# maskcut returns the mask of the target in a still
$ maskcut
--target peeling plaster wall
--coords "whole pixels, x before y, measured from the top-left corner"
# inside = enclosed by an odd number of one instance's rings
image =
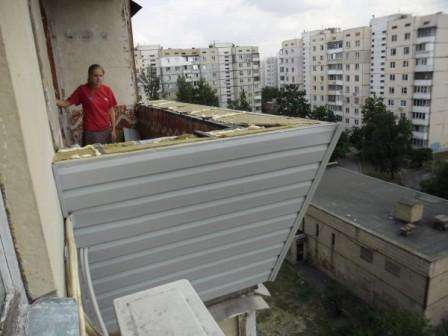
[[[105,83],[111,87],[115,94],[119,105],[131,105],[136,103],[135,73],[130,26],[130,20],[127,0],[81,0],[77,1],[65,0],[45,0],[43,3],[47,14],[51,32],[59,85],[63,96],[67,97],[80,85],[86,82],[88,66],[94,63],[100,63],[106,70]]]
[[[52,73],[48,55],[47,42],[45,34],[39,0],[30,0],[29,3],[36,47],[40,68],[40,70],[46,103],[46,107],[54,144],[58,148],[64,147],[63,138],[61,131],[61,125],[65,116],[61,114],[56,105],[56,99]]]
[[[1,141],[0,152],[0,176],[5,194],[5,204],[9,212],[11,229],[28,294],[33,299],[50,294],[64,295],[65,287],[63,252],[64,248],[63,221],[51,168],[51,164],[54,153],[46,104],[31,21],[29,2],[24,0],[0,1],[0,137]]]

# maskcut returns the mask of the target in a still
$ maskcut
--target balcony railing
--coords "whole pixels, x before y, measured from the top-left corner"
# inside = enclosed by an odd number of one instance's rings
[[[428,133],[426,132],[412,131],[412,136],[417,139],[426,140],[428,140]]]
[[[429,124],[429,119],[427,118],[423,119],[417,118],[412,118],[412,124],[417,125],[424,126],[428,126]]]
[[[414,112],[429,113],[430,111],[430,106],[412,106],[412,111]]]

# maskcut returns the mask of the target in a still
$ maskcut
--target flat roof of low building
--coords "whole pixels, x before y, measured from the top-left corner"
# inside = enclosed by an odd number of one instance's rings
[[[332,167],[327,169],[313,198],[312,204],[378,236],[394,244],[411,251],[431,261],[448,255],[448,231],[440,231],[433,228],[432,223],[434,216],[441,214],[448,214],[448,200],[440,198],[408,188],[365,175],[340,167]],[[406,237],[400,235],[400,224],[394,220],[394,207],[397,202],[406,199],[415,199],[424,205],[423,216],[422,220],[416,224],[416,228],[412,234]]]

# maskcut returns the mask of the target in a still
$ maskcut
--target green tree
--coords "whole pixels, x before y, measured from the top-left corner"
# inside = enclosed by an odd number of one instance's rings
[[[432,156],[433,154],[431,149],[429,148],[419,148],[415,149],[412,149],[409,155],[410,163],[410,167],[413,168],[421,168],[425,162],[431,161],[432,160]]]
[[[219,100],[216,94],[216,92],[205,80],[201,78],[196,86],[186,80],[185,76],[182,75],[177,78],[177,91],[176,95],[178,101],[203,105],[212,106],[219,106]]]
[[[336,122],[337,120],[336,116],[333,111],[329,110],[327,106],[321,106],[317,107],[311,112],[310,117],[312,119],[331,122]]]
[[[262,100],[262,104],[269,102],[275,99],[279,96],[279,89],[275,87],[271,87],[267,86],[263,88],[261,94]]]
[[[309,117],[311,108],[305,96],[305,91],[299,90],[299,85],[289,84],[281,88],[277,100],[277,108],[275,113],[279,115],[283,115],[293,117],[303,117],[301,118]]]
[[[350,133],[352,133],[348,130],[344,130],[341,134],[337,144],[332,154],[331,161],[333,161],[339,158],[345,158],[346,156],[350,151],[351,144],[350,143]]]
[[[448,161],[442,161],[435,164],[431,177],[421,182],[421,186],[423,191],[428,193],[434,195],[447,199],[448,199]]]
[[[246,94],[244,90],[245,89],[243,89],[240,94],[239,100],[233,101],[228,104],[228,108],[236,110],[247,111],[249,112],[253,110],[252,109],[248,101],[247,100]]]
[[[194,88],[192,84],[191,83],[186,81],[186,77],[182,75],[177,78],[177,92],[176,94],[177,100],[182,102],[189,103],[193,103],[194,92]]]
[[[150,100],[155,100],[159,99],[160,81],[159,77],[156,74],[156,68],[149,66],[140,71],[138,75],[138,82],[142,85],[146,98]]]
[[[202,77],[196,87],[193,88],[193,103],[198,104],[210,106],[219,106],[219,100],[216,94],[216,90],[214,90]]]
[[[363,138],[363,129],[358,127],[353,127],[350,134],[350,144],[355,148],[359,150],[361,150]]]
[[[399,118],[398,124],[392,112],[388,111],[380,98],[374,97],[369,97],[362,109],[364,125],[362,129],[361,158],[371,164],[378,171],[390,174],[391,180],[404,164],[405,159],[411,148],[412,131],[410,122],[404,118]]]

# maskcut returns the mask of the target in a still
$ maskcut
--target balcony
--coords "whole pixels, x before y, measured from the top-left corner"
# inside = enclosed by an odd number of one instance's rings
[[[412,124],[415,125],[424,126],[428,126],[429,124],[429,118],[422,119],[416,118],[412,118]]]
[[[343,70],[341,69],[329,69],[328,71],[327,69],[327,74],[330,75],[341,75],[343,74]]]
[[[342,95],[342,90],[329,90],[328,93],[330,95],[334,95],[338,96]]]
[[[428,133],[426,132],[422,132],[412,131],[412,136],[417,139],[426,140],[428,140]]]
[[[415,68],[415,72],[430,72],[434,70],[434,65],[432,64],[428,64],[424,65],[416,65]]]
[[[328,100],[328,104],[331,105],[341,106],[343,105],[343,101],[342,100],[338,100],[334,101]]]
[[[434,43],[436,39],[436,37],[434,36],[426,36],[422,37],[416,37],[416,41],[415,42],[416,44],[425,43]]]
[[[414,80],[414,85],[417,86],[431,86],[432,84],[432,80]]]
[[[340,53],[344,52],[343,51],[343,47],[341,47],[339,48],[327,49],[327,54]]]
[[[412,98],[415,99],[430,99],[431,97],[431,96],[430,92],[426,93],[424,93],[414,92]]]
[[[412,112],[414,112],[429,113],[430,111],[430,106],[413,106],[412,108]]]
[[[119,144],[99,145],[89,158],[81,158],[88,148],[68,150],[57,154],[53,168],[64,216],[71,218],[74,225],[76,244],[88,257],[87,266],[90,271],[95,295],[92,299],[97,301],[102,317],[110,331],[118,330],[112,302],[116,298],[180,279],[189,280],[203,301],[207,302],[274,279],[303,216],[302,209],[329,158],[328,147],[337,141],[340,130],[336,125],[307,119],[286,118],[264,114],[250,113],[170,101],[154,101],[146,106],[138,105],[136,110],[137,130],[144,140]]]

